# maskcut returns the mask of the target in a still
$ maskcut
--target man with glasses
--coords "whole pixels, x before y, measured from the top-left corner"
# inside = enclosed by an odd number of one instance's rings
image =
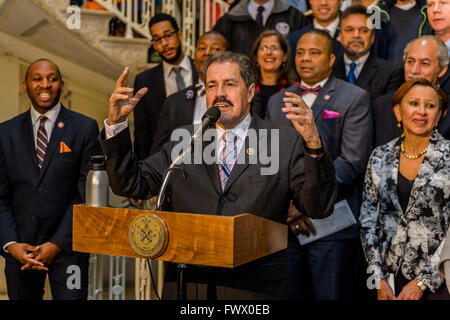
[[[135,154],[139,160],[144,159],[150,155],[152,145],[157,127],[160,112],[166,97],[197,82],[198,78],[192,59],[185,54],[182,49],[182,33],[179,29],[176,20],[171,16],[163,13],[155,15],[150,21],[149,24],[153,47],[160,55],[163,61],[155,67],[145,71],[137,75],[134,84],[135,92],[144,87],[149,88],[149,94],[145,95],[135,108],[134,117]]]

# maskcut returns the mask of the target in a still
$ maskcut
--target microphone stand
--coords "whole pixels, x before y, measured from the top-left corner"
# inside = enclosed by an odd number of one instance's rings
[[[161,211],[164,202],[167,185],[172,172],[176,170],[180,170],[183,174],[183,178],[186,179],[186,175],[185,171],[181,168],[177,167],[186,154],[190,153],[192,149],[192,143],[188,148],[175,159],[169,167],[164,173],[163,178],[163,182],[160,189],[157,200],[157,204],[156,211]],[[187,267],[187,265],[183,263],[179,263],[177,266],[177,300],[187,300],[187,292],[186,279],[184,275],[184,271]]]
[[[190,154],[192,150],[192,147],[197,139],[209,125],[215,123],[220,116],[220,111],[217,107],[213,107],[213,109],[209,109],[205,114],[202,119],[202,123],[200,127],[195,130],[190,144],[187,149],[178,156],[171,164],[168,169],[164,172],[163,177],[163,181],[158,195],[157,202],[157,206],[156,211],[161,211],[163,203],[165,198],[165,194],[168,183],[171,173],[175,170],[180,170],[183,174],[183,179],[186,179],[186,173],[182,168],[177,167],[181,162],[185,155]],[[187,265],[183,263],[179,263],[177,266],[177,300],[186,300],[186,280],[184,274],[184,272],[187,267]]]

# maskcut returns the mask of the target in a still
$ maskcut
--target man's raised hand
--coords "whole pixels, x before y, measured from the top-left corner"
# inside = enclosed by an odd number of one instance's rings
[[[129,94],[133,94],[134,90],[135,89],[127,87],[127,84],[129,69],[130,68],[126,67],[116,82],[115,89],[111,96],[109,101],[108,118],[108,124],[112,125],[120,123],[126,120],[127,117],[132,111],[142,97],[147,93],[148,89],[144,87],[139,90],[132,98],[129,98]]]

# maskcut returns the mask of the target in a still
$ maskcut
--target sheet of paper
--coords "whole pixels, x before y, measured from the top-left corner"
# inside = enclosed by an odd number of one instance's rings
[[[329,217],[322,219],[311,219],[312,222],[318,234],[314,235],[310,234],[310,236],[298,235],[298,239],[301,246],[312,242],[332,234],[344,229],[357,223],[350,208],[347,201],[345,200],[340,201],[335,204],[333,213]]]

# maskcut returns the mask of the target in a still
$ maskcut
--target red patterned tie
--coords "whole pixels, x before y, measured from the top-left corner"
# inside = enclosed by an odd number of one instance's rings
[[[299,86],[301,93],[302,96],[308,93],[312,93],[316,95],[318,95],[321,88],[320,84],[313,88],[309,88],[301,84]]]

